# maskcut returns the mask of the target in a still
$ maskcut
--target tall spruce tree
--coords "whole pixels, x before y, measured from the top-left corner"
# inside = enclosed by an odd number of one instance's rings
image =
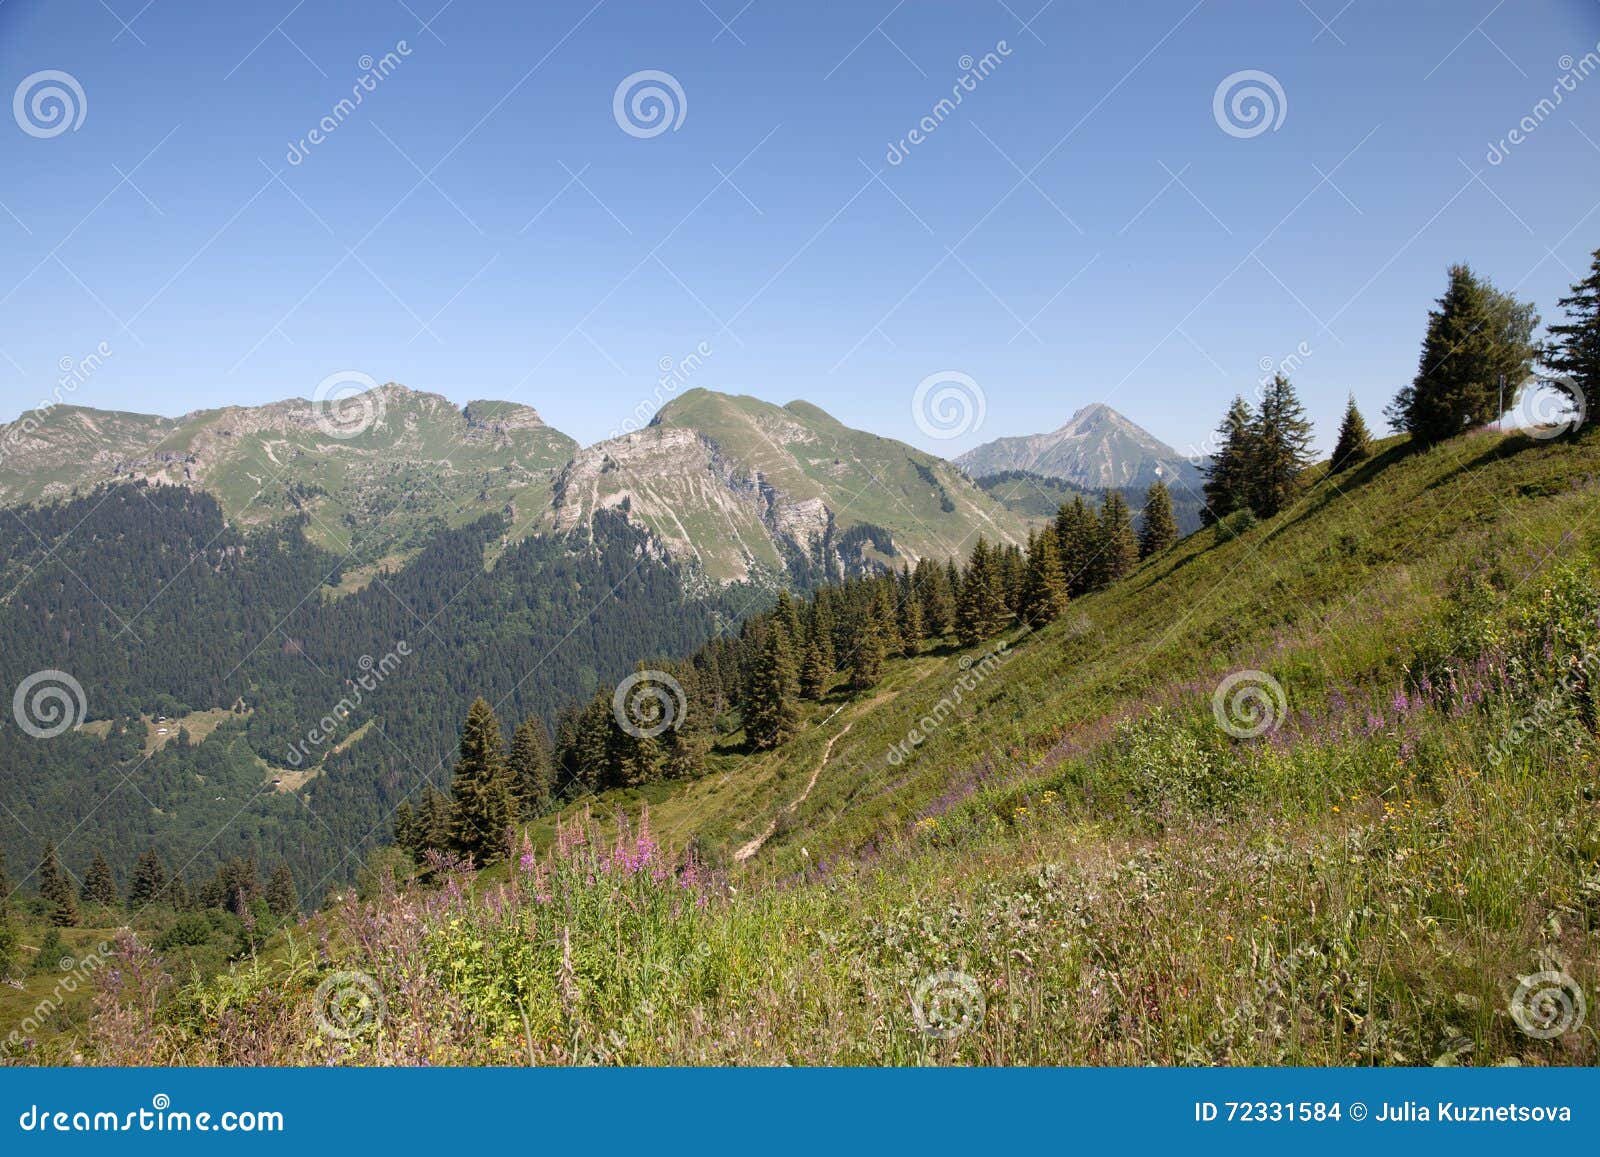
[[[1173,513],[1169,491],[1164,482],[1158,478],[1147,490],[1141,516],[1139,539],[1139,554],[1141,559],[1150,557],[1169,548],[1177,540],[1177,527]]]
[[[1101,510],[1097,549],[1094,563],[1097,585],[1108,585],[1122,579],[1137,564],[1139,556],[1137,539],[1134,533],[1128,506],[1120,491],[1108,488]]]
[[[59,862],[53,842],[47,842],[37,870],[40,896],[50,905],[49,919],[55,927],[75,927],[79,921],[75,890],[70,879]]]
[[[290,869],[285,862],[279,861],[268,881],[265,892],[265,900],[270,912],[281,919],[285,919],[296,913],[299,907],[299,897]]]
[[[1288,378],[1280,372],[1266,388],[1255,423],[1248,470],[1250,505],[1258,517],[1269,518],[1291,505],[1299,492],[1301,474],[1311,460],[1312,427]]]
[[[1503,389],[1507,400],[1528,374],[1536,349],[1532,336],[1539,320],[1533,305],[1519,301],[1476,276],[1465,264],[1450,267],[1448,288],[1431,311],[1415,380],[1400,391],[1386,412],[1394,426],[1405,431],[1421,444],[1431,444],[1498,418]]]
[[[926,637],[936,640],[948,634],[952,626],[954,611],[952,591],[944,568],[925,557],[918,561],[913,577],[916,593],[922,605],[922,614]]]
[[[799,686],[790,642],[780,620],[773,618],[767,622],[750,674],[743,704],[745,732],[752,746],[758,750],[767,750],[776,747],[793,734],[798,722]]]
[[[1368,458],[1371,453],[1371,437],[1363,417],[1359,411],[1353,394],[1351,393],[1330,461],[1330,469],[1334,472],[1341,472]]]
[[[470,706],[460,737],[458,760],[452,781],[451,833],[455,848],[471,856],[477,865],[492,863],[506,853],[507,835],[518,815],[515,793],[498,719],[489,703],[480,696]]]
[[[153,849],[147,849],[136,860],[131,877],[128,898],[129,907],[137,912],[157,902],[170,899],[166,895],[169,885],[167,868],[158,852]]]
[[[1028,552],[1019,617],[1025,625],[1039,627],[1056,618],[1065,611],[1069,600],[1068,588],[1061,566],[1061,555],[1054,525],[1048,523],[1032,538]]]
[[[1006,625],[1007,607],[994,554],[983,537],[979,535],[961,579],[956,611],[956,633],[961,647],[971,647],[996,634]]]
[[[1205,500],[1201,513],[1202,522],[1210,525],[1250,505],[1250,475],[1254,459],[1255,419],[1250,407],[1242,396],[1235,396],[1217,431],[1217,449],[1204,468],[1205,480],[1203,488]]]
[[[870,689],[878,683],[882,676],[886,650],[882,626],[876,613],[869,613],[862,623],[856,645],[850,656],[850,688],[858,692]]]
[[[1549,326],[1550,341],[1542,360],[1558,376],[1555,387],[1569,394],[1569,403],[1576,413],[1586,414],[1590,405],[1600,407],[1600,248],[1594,252],[1590,275],[1573,285],[1571,294],[1558,300],[1558,305],[1565,311],[1566,321]]]
[[[1093,587],[1094,561],[1098,536],[1098,520],[1080,495],[1075,495],[1070,504],[1063,503],[1058,510],[1055,522],[1057,543],[1061,558],[1062,571],[1071,597],[1081,597]]]
[[[519,723],[514,732],[509,757],[510,770],[519,806],[519,814],[525,819],[546,813],[550,807],[554,790],[554,775],[548,738],[541,720],[530,715]]]
[[[82,885],[81,898],[84,902],[113,908],[118,902],[115,880],[109,864],[101,851],[97,849]]]

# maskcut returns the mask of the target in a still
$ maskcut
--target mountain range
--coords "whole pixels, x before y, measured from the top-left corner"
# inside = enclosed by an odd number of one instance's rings
[[[0,505],[60,499],[107,483],[138,481],[187,487],[213,494],[230,524],[247,529],[298,518],[313,545],[366,564],[350,568],[347,585],[413,557],[436,528],[465,526],[489,513],[503,515],[508,526],[497,549],[534,533],[590,533],[597,512],[615,510],[649,535],[653,549],[680,566],[689,585],[704,589],[742,582],[798,586],[924,558],[961,556],[980,534],[997,543],[1020,544],[1043,511],[1019,510],[971,481],[1001,471],[1026,471],[1089,488],[1141,486],[1158,476],[1197,489],[1197,471],[1172,450],[1106,405],[1087,406],[1053,434],[997,440],[950,462],[894,440],[852,429],[809,402],[774,403],[694,388],[670,400],[645,428],[584,447],[522,404],[484,400],[459,406],[441,396],[390,383],[344,402],[359,421],[341,429],[344,413],[304,399],[203,410],[171,418],[64,405],[0,428]]]

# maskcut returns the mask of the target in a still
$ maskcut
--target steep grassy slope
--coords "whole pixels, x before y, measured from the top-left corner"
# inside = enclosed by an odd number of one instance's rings
[[[300,943],[289,965],[247,970],[188,992],[150,1024],[108,1025],[92,1048],[108,1061],[155,1031],[175,1058],[220,1062],[1303,1063],[1595,1063],[1596,1033],[1518,995],[1541,972],[1593,994],[1600,979],[1600,783],[1596,779],[1595,656],[1600,648],[1600,438],[1592,431],[1554,443],[1480,433],[1413,456],[1394,442],[1349,476],[1313,477],[1306,497],[1272,522],[1194,535],[1042,630],[963,657],[941,648],[895,664],[871,695],[812,706],[799,737],[770,755],[743,755],[733,736],[698,782],[652,787],[647,833],[636,797],[619,792],[540,830],[514,865],[422,893],[375,892],[325,917],[325,951]],[[329,968],[363,971],[388,1001],[347,1040],[319,1033],[307,995]],[[1252,705],[1217,690],[1240,671],[1265,696]],[[244,1020],[209,1031],[205,1008],[250,1007]],[[662,851],[693,843],[700,858],[676,869]]]

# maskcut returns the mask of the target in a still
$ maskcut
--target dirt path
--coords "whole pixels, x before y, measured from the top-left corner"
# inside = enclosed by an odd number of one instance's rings
[[[828,762],[835,743],[847,733],[853,724],[853,720],[828,739],[821,757],[802,792],[782,809],[779,816],[793,813],[799,805],[807,799]],[[778,821],[775,817],[761,833],[743,845],[734,853],[733,860],[737,863],[745,862],[759,852],[765,843],[775,832]]]

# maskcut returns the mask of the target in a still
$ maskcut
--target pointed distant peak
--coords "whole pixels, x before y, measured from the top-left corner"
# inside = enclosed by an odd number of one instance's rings
[[[1069,421],[1060,428],[1061,432],[1102,424],[1107,421],[1112,421],[1131,424],[1125,416],[1104,402],[1096,402],[1084,406],[1074,412]]]

